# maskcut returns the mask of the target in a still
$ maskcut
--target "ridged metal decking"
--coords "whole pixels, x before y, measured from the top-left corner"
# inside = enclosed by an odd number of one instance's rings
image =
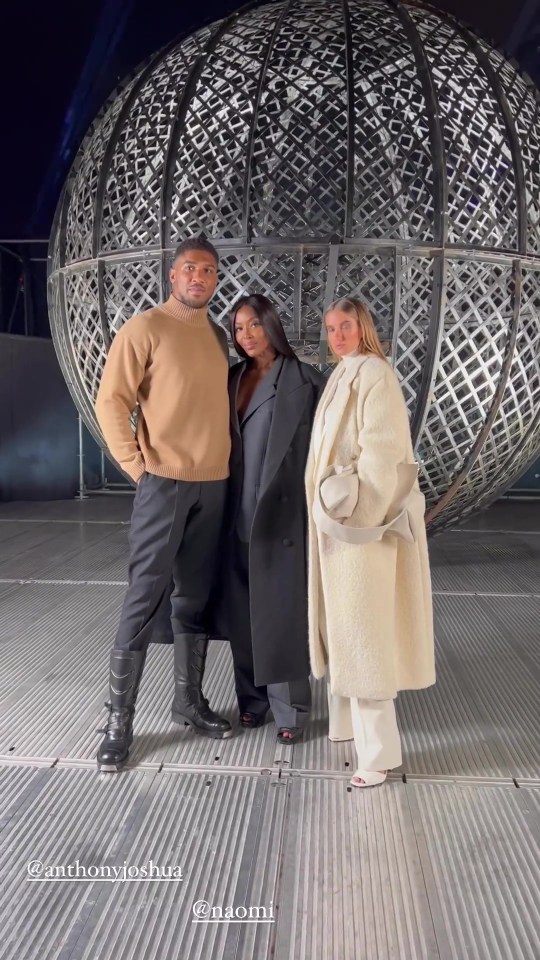
[[[273,725],[220,742],[203,740],[170,723],[171,649],[153,646],[142,682],[131,768],[119,775],[97,775],[94,758],[105,710],[107,657],[124,589],[129,501],[100,499],[79,504],[0,504],[0,916],[5,960],[188,960],[436,960],[538,960],[540,953],[540,517],[538,507],[500,505],[465,529],[439,537],[431,543],[438,649],[438,683],[433,690],[401,696],[398,707],[405,748],[403,768],[381,789],[358,792],[347,787],[354,756],[350,744],[330,744],[325,735],[325,696],[322,684],[315,684],[313,718],[306,740],[292,747],[277,746]],[[180,882],[28,881],[27,862],[37,859],[48,865],[179,865],[185,878]],[[230,655],[226,645],[214,643],[208,660],[207,690],[213,705],[235,720]],[[219,907],[260,906],[272,911],[269,923],[195,923],[192,907],[200,899]]]

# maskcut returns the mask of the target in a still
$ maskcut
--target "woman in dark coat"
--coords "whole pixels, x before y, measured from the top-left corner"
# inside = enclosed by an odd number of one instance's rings
[[[315,408],[326,383],[322,374],[307,363],[299,362],[289,344],[276,311],[269,299],[259,294],[241,297],[232,310],[230,324],[233,343],[242,360],[231,368],[229,378],[232,447],[225,547],[219,586],[222,629],[231,644],[241,725],[248,728],[261,725],[270,707],[278,729],[278,741],[289,744],[301,735],[311,704],[308,643],[306,550],[307,532],[304,475]]]

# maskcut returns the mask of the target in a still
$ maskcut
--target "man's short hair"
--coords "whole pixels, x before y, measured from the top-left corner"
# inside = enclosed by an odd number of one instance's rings
[[[216,261],[216,266],[219,265],[219,256],[217,251],[213,244],[203,235],[202,236],[185,239],[176,247],[173,258],[173,263],[175,263],[178,257],[187,253],[193,250],[208,252]]]

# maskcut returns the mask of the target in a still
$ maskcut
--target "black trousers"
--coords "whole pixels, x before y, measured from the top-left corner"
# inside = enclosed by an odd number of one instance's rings
[[[233,535],[227,583],[230,591],[227,600],[229,614],[229,636],[233,659],[236,692],[240,713],[249,712],[258,717],[271,708],[277,727],[302,727],[307,723],[311,705],[311,689],[308,677],[293,681],[269,684],[264,686],[255,684],[253,650],[250,616],[249,571],[249,545]]]
[[[156,622],[168,601],[172,575],[174,588],[170,598],[172,634],[200,634],[206,632],[204,616],[213,582],[225,500],[226,481],[184,482],[144,473],[137,487],[134,501],[129,538],[130,550],[128,586],[114,645],[115,649],[143,651],[151,640]]]

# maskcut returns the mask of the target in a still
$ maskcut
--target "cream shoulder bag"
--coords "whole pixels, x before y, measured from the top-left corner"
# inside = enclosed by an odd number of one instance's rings
[[[417,542],[419,533],[424,527],[425,499],[418,486],[418,464],[405,462],[398,465],[396,491],[384,522],[381,526],[361,528],[346,525],[341,522],[351,516],[358,501],[360,482],[355,463],[344,467],[332,465],[326,469],[316,488],[313,509],[313,519],[320,531],[335,539],[352,544],[365,544],[381,540],[388,533],[411,543]]]

